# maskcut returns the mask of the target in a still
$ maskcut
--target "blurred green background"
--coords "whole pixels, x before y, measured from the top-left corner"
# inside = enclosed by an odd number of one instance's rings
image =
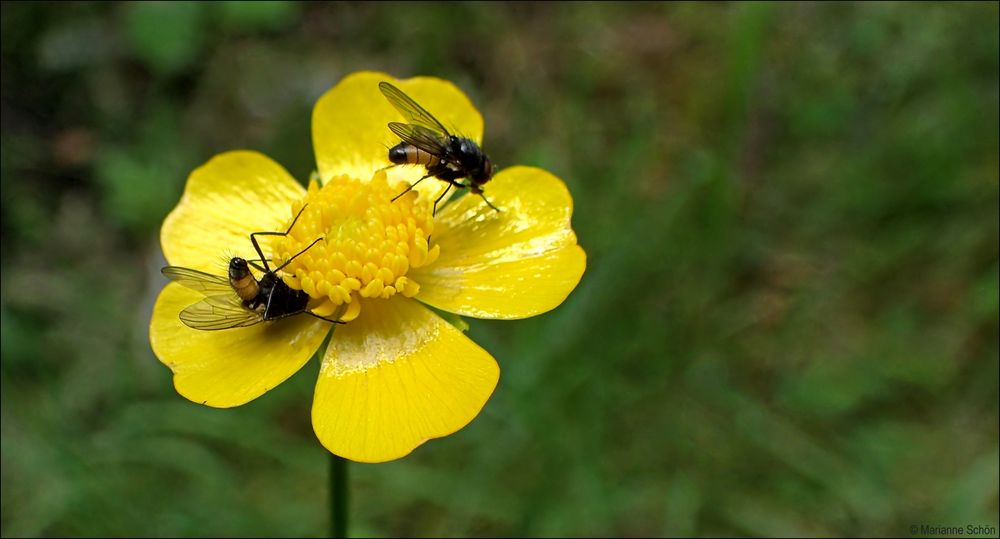
[[[238,148],[260,149],[304,180],[313,167],[309,114],[317,97],[353,70],[378,69],[402,78],[424,73],[452,80],[467,92],[486,117],[486,147],[496,163],[544,166],[566,181],[575,199],[574,227],[588,255],[588,271],[564,305],[545,316],[517,322],[471,321],[470,336],[499,359],[501,384],[478,419],[458,434],[426,444],[401,461],[351,467],[353,535],[909,535],[909,525],[998,524],[998,4],[332,4],[256,3],[4,4],[2,15],[2,535],[315,536],[327,533],[327,457],[309,423],[316,362],[264,397],[238,409],[214,410],[190,403],[174,392],[169,371],[150,352],[146,330],[152,303],[163,283],[157,228],[178,199],[188,173],[218,152]]]

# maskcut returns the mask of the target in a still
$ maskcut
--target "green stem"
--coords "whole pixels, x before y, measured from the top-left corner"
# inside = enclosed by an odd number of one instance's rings
[[[330,452],[331,457],[329,482],[330,494],[331,528],[331,538],[346,538],[348,527],[348,506],[349,502],[348,487],[348,473],[347,460]]]

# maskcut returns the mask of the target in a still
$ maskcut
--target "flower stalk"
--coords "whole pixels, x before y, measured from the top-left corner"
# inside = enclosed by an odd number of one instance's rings
[[[348,476],[348,460],[330,452],[329,492],[330,496],[330,529],[331,537],[339,539],[347,537],[349,521],[348,512],[349,507]]]

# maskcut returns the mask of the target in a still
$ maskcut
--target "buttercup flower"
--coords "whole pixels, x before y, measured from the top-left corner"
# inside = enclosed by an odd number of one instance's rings
[[[290,287],[309,293],[312,313],[346,322],[337,325],[303,314],[247,327],[210,331],[191,329],[178,319],[181,311],[205,296],[175,283],[167,284],[156,301],[150,325],[150,342],[157,357],[173,371],[176,390],[191,401],[219,408],[239,406],[267,392],[297,371],[320,347],[331,330],[335,330],[324,353],[311,412],[318,440],[331,452],[354,461],[379,462],[403,457],[426,440],[449,435],[469,423],[480,411],[498,383],[499,369],[491,355],[424,305],[466,317],[515,320],[543,313],[558,306],[577,285],[585,268],[585,256],[571,228],[572,200],[563,182],[542,169],[520,166],[502,169],[484,188],[492,203],[503,211],[493,211],[478,196],[463,196],[431,215],[431,204],[446,184],[430,178],[393,203],[391,199],[424,174],[422,166],[399,166],[387,169],[387,147],[398,142],[385,124],[402,119],[377,89],[379,81],[391,81],[456,132],[481,143],[484,122],[466,96],[449,82],[424,76],[400,81],[382,73],[362,72],[350,75],[321,97],[314,110],[312,127],[319,179],[304,189],[285,169],[259,152],[233,151],[218,155],[191,173],[182,199],[162,225],[161,244],[168,263],[225,276],[220,257],[230,253],[251,260],[258,258],[247,236],[254,231],[285,231],[301,209],[302,213],[287,236],[263,236],[261,246],[273,269],[319,238],[323,239],[283,268],[281,276]]]

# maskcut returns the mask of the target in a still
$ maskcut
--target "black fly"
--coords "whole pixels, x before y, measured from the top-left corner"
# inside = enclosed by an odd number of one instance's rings
[[[470,139],[452,135],[437,119],[398,88],[387,82],[379,82],[379,88],[390,103],[407,119],[408,123],[390,122],[387,127],[403,141],[389,150],[389,160],[396,165],[413,164],[426,167],[426,174],[393,199],[393,202],[426,178],[434,177],[450,184],[434,202],[434,214],[438,204],[452,187],[465,188],[478,195],[494,210],[500,211],[484,197],[482,186],[490,180],[494,172],[494,165],[476,142]],[[468,178],[466,183],[458,182],[464,178]]]
[[[292,261],[324,238],[319,238],[274,270],[270,269],[256,238],[260,235],[287,236],[304,210],[304,205],[285,232],[255,232],[250,234],[250,238],[263,266],[237,256],[230,259],[227,277],[214,275],[188,268],[173,266],[164,267],[161,271],[166,277],[193,290],[203,293],[206,298],[182,310],[179,316],[182,322],[191,328],[203,330],[217,330],[250,326],[261,322],[277,320],[302,313],[334,323],[343,322],[322,317],[305,310],[310,298],[306,292],[290,288],[277,273]],[[259,280],[250,272],[250,265],[264,273]]]

